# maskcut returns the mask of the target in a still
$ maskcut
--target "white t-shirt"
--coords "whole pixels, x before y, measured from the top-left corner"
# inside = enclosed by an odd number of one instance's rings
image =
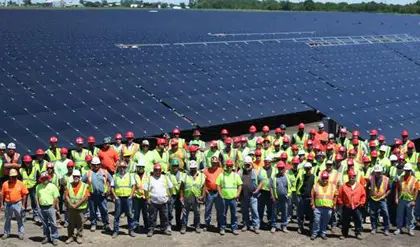
[[[150,177],[150,182],[149,182],[144,185],[144,189],[145,191],[149,191],[150,195],[150,199],[152,203],[158,204],[162,204],[167,203],[169,198],[168,196],[167,189],[165,185],[165,180],[168,187],[168,189],[172,189],[173,185],[171,181],[166,177],[162,175],[157,179],[153,176]],[[150,184],[150,189],[149,187]]]

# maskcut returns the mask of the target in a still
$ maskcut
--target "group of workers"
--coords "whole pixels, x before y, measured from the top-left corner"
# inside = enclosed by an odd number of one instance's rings
[[[193,226],[196,233],[212,229],[211,220],[213,205],[216,209],[217,227],[220,234],[225,236],[229,211],[231,234],[238,235],[237,207],[240,203],[242,218],[242,232],[251,231],[259,235],[261,229],[268,229],[273,234],[278,231],[289,232],[288,225],[292,222],[297,222],[299,234],[306,234],[304,222],[309,221],[310,239],[327,238],[327,229],[333,233],[341,227],[340,239],[348,238],[350,226],[353,220],[355,236],[362,239],[363,224],[369,217],[372,235],[377,233],[381,221],[384,235],[389,236],[391,225],[396,227],[394,234],[400,234],[405,226],[409,235],[414,236],[416,220],[420,219],[420,199],[417,195],[420,182],[420,158],[406,130],[402,132],[402,138],[389,145],[385,141],[385,137],[372,129],[369,140],[361,141],[359,131],[352,131],[351,136],[344,127],[340,129],[338,138],[326,132],[321,122],[316,129],[305,132],[305,126],[302,122],[293,136],[286,135],[286,126],[282,124],[270,136],[270,127],[264,126],[259,136],[255,126],[250,126],[248,136],[230,138],[228,130],[223,129],[219,140],[210,141],[209,148],[200,138],[200,132],[196,129],[189,144],[181,137],[180,129],[174,129],[172,134],[157,139],[156,149],[151,150],[148,139],[136,144],[133,132],[126,132],[124,145],[122,134],[117,134],[113,143],[110,137],[105,138],[101,148],[95,147],[95,137],[87,137],[87,148],[82,137],[77,137],[75,149],[70,151],[63,147],[59,148],[57,137],[50,137],[50,146],[46,151],[38,149],[34,159],[29,155],[20,156],[14,143],[0,144],[1,166],[1,181],[0,206],[5,215],[3,241],[11,234],[11,219],[15,217],[18,227],[18,239],[24,239],[24,227],[28,212],[28,194],[34,222],[43,225],[43,244],[50,242],[57,246],[60,226],[67,228],[67,244],[75,242],[82,244],[84,218],[89,217],[91,232],[95,232],[100,220],[104,231],[112,233],[112,238],[118,238],[121,216],[127,218],[129,236],[135,237],[137,233],[145,232],[149,238],[154,235],[158,213],[160,220],[160,228],[163,234],[170,235],[173,228],[183,234],[187,233],[189,213],[193,212]],[[108,200],[112,200],[115,208],[112,229],[109,220]],[[204,223],[200,218],[200,204],[204,204]]]

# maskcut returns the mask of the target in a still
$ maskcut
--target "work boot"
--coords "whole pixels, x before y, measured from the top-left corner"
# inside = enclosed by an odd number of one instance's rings
[[[371,232],[372,235],[375,235],[377,233],[377,229],[372,229]]]
[[[93,232],[97,231],[96,230],[96,225],[91,225],[90,231]]]
[[[245,225],[244,225],[241,230],[242,232],[246,232],[248,229],[249,228]]]
[[[118,232],[114,232],[112,236],[113,240],[114,239],[118,237]]]
[[[7,239],[9,235],[7,234],[3,234],[2,238],[0,239],[5,240]]]
[[[200,234],[202,230],[201,229],[198,225],[195,229],[196,233]]]
[[[385,230],[384,233],[385,236],[389,236],[390,232],[389,234],[389,230]]]
[[[398,228],[395,232],[394,230],[394,235],[399,235],[401,232],[400,228],[399,230]]]
[[[284,233],[288,233],[290,231],[286,228],[288,227],[283,227],[282,230]]]
[[[181,234],[185,234],[186,232],[186,228],[187,227],[183,226],[180,231]]]
[[[359,234],[356,234],[356,238],[359,240],[362,240],[363,238],[361,233],[357,233]]]
[[[152,237],[154,233],[153,231],[148,231],[147,236],[148,237]]]
[[[111,232],[112,231],[109,225],[110,224],[106,224],[104,227],[104,230],[107,232]]]
[[[276,228],[274,227],[272,227],[270,231],[270,232],[274,234],[276,232]]]
[[[220,235],[224,236],[225,234],[225,230],[223,229],[221,229],[219,233]]]
[[[83,242],[81,237],[77,237],[79,238],[76,238],[76,242],[79,244],[82,244]]]
[[[24,234],[22,233],[18,233],[18,236],[19,240],[24,240]]]
[[[260,234],[260,232],[259,228],[255,228],[254,230],[255,234]]]
[[[171,234],[172,230],[171,232],[170,228],[167,228],[164,232],[165,235],[170,236],[172,233]]]
[[[234,230],[231,232],[235,235],[239,235],[239,234],[238,230]]]
[[[312,241],[316,239],[317,236],[313,235],[309,238],[312,240]]]
[[[67,244],[67,245],[73,242],[74,242],[74,238],[73,237],[69,237],[66,241],[65,244]]]
[[[339,237],[340,240],[345,240],[346,238],[346,237],[342,235],[342,236]]]
[[[328,239],[326,235],[321,235],[321,237],[323,240],[327,240]]]
[[[52,242],[53,246],[58,246],[58,240],[57,239],[53,239]]]
[[[415,234],[414,235],[414,230],[410,229],[408,233],[410,236],[414,236]]]
[[[297,231],[299,233],[297,234],[302,234],[303,230],[303,229],[299,227]]]
[[[206,232],[208,231],[209,227],[209,225],[205,225],[203,228],[203,231]]]
[[[135,231],[129,231],[129,236],[135,238],[133,237],[137,237],[136,236],[134,232]]]
[[[48,238],[45,237],[42,241],[41,244],[47,244],[49,242]]]

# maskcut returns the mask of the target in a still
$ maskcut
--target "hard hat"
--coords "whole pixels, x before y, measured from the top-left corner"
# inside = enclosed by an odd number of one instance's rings
[[[172,134],[177,135],[181,134],[180,133],[180,130],[178,128],[174,128],[172,132]]]
[[[320,151],[321,150],[321,146],[318,144],[317,143],[314,147],[314,150]]]
[[[342,155],[341,154],[337,154],[335,158],[337,162],[338,161],[342,161],[344,159]]]
[[[391,155],[390,156],[390,161],[397,161],[398,159],[399,158],[395,155],[393,154]]]
[[[411,171],[412,169],[412,164],[410,163],[406,163],[404,166],[403,170],[407,171]]]
[[[226,166],[230,166],[229,167],[233,166],[233,161],[230,159],[226,161]]]
[[[28,163],[32,162],[32,159],[30,155],[25,155],[22,160],[24,161],[22,162],[27,162]]]
[[[244,163],[247,164],[252,164],[253,162],[252,157],[248,156],[247,155],[244,159]]]
[[[264,158],[264,162],[265,161],[271,162],[273,159],[274,158],[270,155],[266,155]]]
[[[285,130],[286,129],[286,125],[284,124],[280,124],[280,127],[279,125],[280,129]]]
[[[313,145],[313,141],[309,139],[307,142],[307,145]]]
[[[292,164],[299,164],[300,162],[299,158],[298,157],[294,157],[292,160]]]
[[[309,134],[311,134],[315,135],[316,134],[316,130],[312,128],[311,128],[309,132]]]
[[[369,134],[371,135],[369,136],[374,136],[378,135],[378,131],[376,129],[372,129]]]
[[[376,147],[376,142],[374,141],[370,141],[369,143],[369,147]]]
[[[248,140],[246,136],[242,136],[241,138],[241,142],[246,143]]]
[[[332,144],[328,144],[326,148],[328,150],[333,150],[333,148],[334,148]]]
[[[255,129],[257,128],[253,125],[249,127],[249,132],[251,133],[255,133],[257,129]]]
[[[304,123],[300,123],[298,126],[298,130],[299,129],[301,130],[305,128],[305,124]]]
[[[382,145],[379,150],[382,152],[386,152],[388,149],[388,147],[384,145]]]
[[[339,148],[339,152],[346,152],[347,150],[344,146],[340,146]]]
[[[399,139],[395,139],[395,145],[402,145],[402,141]]]
[[[225,138],[224,143],[227,144],[232,144],[232,139],[230,137],[226,137],[228,138]]]
[[[280,146],[280,142],[278,140],[274,141],[274,144],[272,145],[276,146]]]
[[[193,145],[189,147],[189,152],[197,152],[198,151],[198,147],[194,145]]]
[[[111,143],[111,139],[113,138],[109,137],[105,137],[103,143],[106,144],[110,144]]]
[[[298,152],[298,156],[302,155],[306,155],[305,151],[303,150],[299,150]]]
[[[312,168],[312,164],[309,162],[308,162],[304,164],[304,168]]]
[[[7,149],[16,149],[16,145],[14,143],[10,143],[7,145]]]
[[[239,137],[234,137],[233,140],[234,143],[239,143],[241,141]]]
[[[255,156],[261,156],[262,154],[260,150],[256,150],[255,152]]]
[[[127,132],[125,136],[127,138],[125,139],[130,139],[134,138],[134,133],[130,131],[128,132]]]
[[[217,147],[217,142],[213,140],[213,141],[210,142],[210,147]]]
[[[228,135],[228,130],[226,129],[222,129],[221,134],[222,135]]]
[[[299,150],[299,147],[297,145],[293,144],[291,147],[291,149],[297,151],[295,150]]]
[[[347,129],[345,128],[341,128],[340,131],[341,134],[347,134]]]
[[[262,131],[263,132],[269,132],[270,130],[271,129],[267,126],[263,126]]]
[[[307,156],[307,160],[314,160],[315,157],[314,156],[312,153],[309,153]]]
[[[165,145],[166,143],[166,139],[162,138],[158,138],[157,140],[157,144],[160,145]]]
[[[54,163],[50,162],[48,162],[46,167],[48,168],[46,169],[54,169]]]
[[[358,145],[359,144],[359,140],[357,138],[353,138],[355,139],[352,139],[352,144],[354,145]]]
[[[171,166],[179,166],[180,165],[180,161],[177,159],[172,159],[171,162]]]
[[[90,143],[95,143],[96,141],[95,137],[91,136],[90,135],[87,139],[87,142]]]
[[[288,157],[287,153],[286,152],[282,152],[280,155],[280,159],[287,159]]]
[[[93,157],[91,164],[96,165],[100,164],[101,162],[99,158],[95,156],[96,157]]]
[[[375,165],[374,168],[374,172],[383,172],[383,170],[382,166],[378,164],[379,165]]]
[[[70,160],[67,164],[66,167],[74,167],[75,166],[74,162]]]
[[[178,145],[178,139],[177,138],[173,138],[172,140],[171,138],[171,145],[173,146]]]
[[[257,138],[256,143],[259,144],[263,144],[263,139],[261,138]]]
[[[81,175],[80,171],[76,169],[75,169],[72,174],[73,178],[75,176],[80,177]]]
[[[13,169],[10,169],[9,173],[9,177],[13,177],[18,176],[18,174],[17,170],[12,168]]]
[[[149,146],[150,144],[148,140],[143,140],[141,145],[144,146]]]
[[[331,165],[332,166],[333,165],[333,161],[331,160],[327,160],[326,165]]]
[[[363,156],[362,161],[364,163],[368,163],[369,162],[370,164],[371,161],[369,157],[367,156]]]
[[[406,159],[406,155],[404,154],[400,154],[398,158],[400,159],[398,160],[405,160]]]
[[[191,160],[190,162],[189,160],[189,168],[192,169],[197,169],[198,166],[196,161],[195,160]]]
[[[6,149],[6,144],[4,143],[0,143],[0,149],[2,150]]]
[[[403,130],[401,136],[406,137],[409,135],[408,132],[409,131]]]
[[[122,138],[123,138],[121,133],[117,133],[114,138],[116,140],[122,140]]]
[[[352,166],[354,165],[354,160],[353,159],[348,159],[347,164],[347,165]]]
[[[411,149],[415,147],[414,143],[410,141],[409,143],[408,141],[407,148],[409,148]]]
[[[280,128],[276,128],[275,131],[276,134],[281,133],[282,133],[282,129]]]
[[[128,164],[124,161],[119,161],[117,166],[120,167],[124,167],[122,168],[127,167],[128,167]]]
[[[85,158],[86,163],[87,162],[92,161],[93,157],[90,155],[86,155]]]
[[[290,138],[286,136],[283,138],[283,143],[289,143],[290,142]]]
[[[319,129],[320,128],[324,128],[324,124],[322,122],[318,124]]]
[[[385,136],[383,135],[379,135],[378,140],[381,141],[385,141]]]
[[[360,132],[357,130],[355,130],[352,132],[352,136],[354,137],[358,136],[356,137],[360,136]]]
[[[371,153],[371,157],[378,157],[378,154],[376,150],[372,150]]]
[[[330,139],[334,139],[335,137],[333,133],[329,133],[328,138]]]
[[[57,143],[58,142],[58,138],[54,136],[52,136],[51,138],[50,136],[49,142],[52,143]]]
[[[321,179],[329,179],[329,173],[327,171],[323,171],[321,174]]]
[[[353,170],[348,170],[347,175],[348,173],[349,178],[353,178],[356,177],[356,172]]]
[[[276,166],[278,168],[285,168],[285,163],[283,161],[279,161]]]
[[[36,152],[37,157],[39,154],[39,156],[44,155],[45,155],[45,152],[41,149],[37,149]]]
[[[133,154],[133,152],[128,150],[127,150],[123,152],[123,156],[125,157],[134,155]]]
[[[162,168],[160,164],[158,163],[154,164],[154,165],[153,169],[156,170],[161,170]]]
[[[63,146],[60,150],[60,153],[63,154],[68,154],[68,149],[64,147]]]
[[[84,139],[82,137],[78,137],[77,139],[76,137],[75,143],[78,145],[82,145],[84,143]]]
[[[349,154],[356,155],[356,153],[355,149],[350,149],[349,152]]]
[[[398,148],[394,148],[393,152],[391,153],[398,155],[400,154],[400,149]]]
[[[50,177],[48,173],[49,172],[44,171],[46,172],[42,172],[40,175],[40,180],[45,179],[43,178],[48,178],[49,180]]]
[[[136,165],[136,167],[145,167],[145,163],[142,161],[140,159]]]
[[[193,136],[200,136],[201,134],[199,130],[194,130],[193,132]]]

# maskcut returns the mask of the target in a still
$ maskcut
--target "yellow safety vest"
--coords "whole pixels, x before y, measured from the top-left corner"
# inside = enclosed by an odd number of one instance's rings
[[[30,174],[27,174],[27,172],[25,168],[20,168],[20,171],[19,171],[22,177],[22,180],[25,185],[28,189],[34,188],[37,182],[36,178],[37,174],[37,169],[34,167],[32,167],[31,172]]]
[[[32,163],[32,167],[34,168],[41,173],[47,171],[47,162],[46,160],[42,160],[42,164],[39,161],[40,160],[33,160]],[[41,164],[42,166],[42,167],[41,169]]]
[[[417,180],[415,177],[415,176],[410,175],[410,178],[408,182],[405,182],[404,179],[404,175],[403,175],[399,178],[401,189],[401,191],[399,197],[402,200],[412,201],[415,200],[414,195],[415,190],[415,186],[417,182]]]
[[[184,177],[184,184],[183,189],[184,193],[184,197],[190,197],[192,196],[199,197],[202,195],[205,179],[205,177],[203,173],[199,172],[196,173],[198,173],[195,178],[195,180],[192,176],[185,174]]]
[[[131,194],[132,189],[131,178],[132,178],[130,173],[125,173],[122,179],[119,174],[115,174],[113,175],[114,183],[114,190],[117,197],[129,197]]]
[[[147,182],[149,178],[146,173],[144,173],[142,178],[137,174],[135,174],[135,178],[136,184],[135,194],[134,194],[136,198],[145,198],[144,187],[145,182]]]
[[[370,196],[371,194],[371,199],[375,201],[380,201],[383,199],[385,199],[385,194],[389,186],[389,178],[385,176],[382,176],[382,182],[379,188],[378,188],[377,184],[376,186],[374,186],[375,178],[373,177],[371,177],[371,191]]]
[[[72,158],[74,162],[75,168],[76,169],[80,170],[82,167],[85,168],[88,166],[88,165],[85,159],[89,152],[88,150],[84,149],[83,148],[81,152],[77,152],[76,150],[72,150],[71,152]]]
[[[54,163],[59,160],[61,159],[61,155],[60,150],[61,149],[57,148],[56,147],[55,154],[50,148],[46,150],[46,154],[48,155],[50,161]]]
[[[327,186],[321,186],[320,183],[316,183],[314,187],[315,195],[315,207],[320,207],[333,208],[334,206],[334,194],[335,186],[330,183],[329,182]]]
[[[81,188],[79,189],[77,194],[74,193],[74,190],[71,184],[68,184],[68,195],[71,203],[74,204],[78,203],[81,199],[83,199],[86,193],[87,187],[88,187],[85,183],[81,182]],[[86,200],[80,205],[79,205],[78,209],[86,209],[88,205],[88,200]]]

